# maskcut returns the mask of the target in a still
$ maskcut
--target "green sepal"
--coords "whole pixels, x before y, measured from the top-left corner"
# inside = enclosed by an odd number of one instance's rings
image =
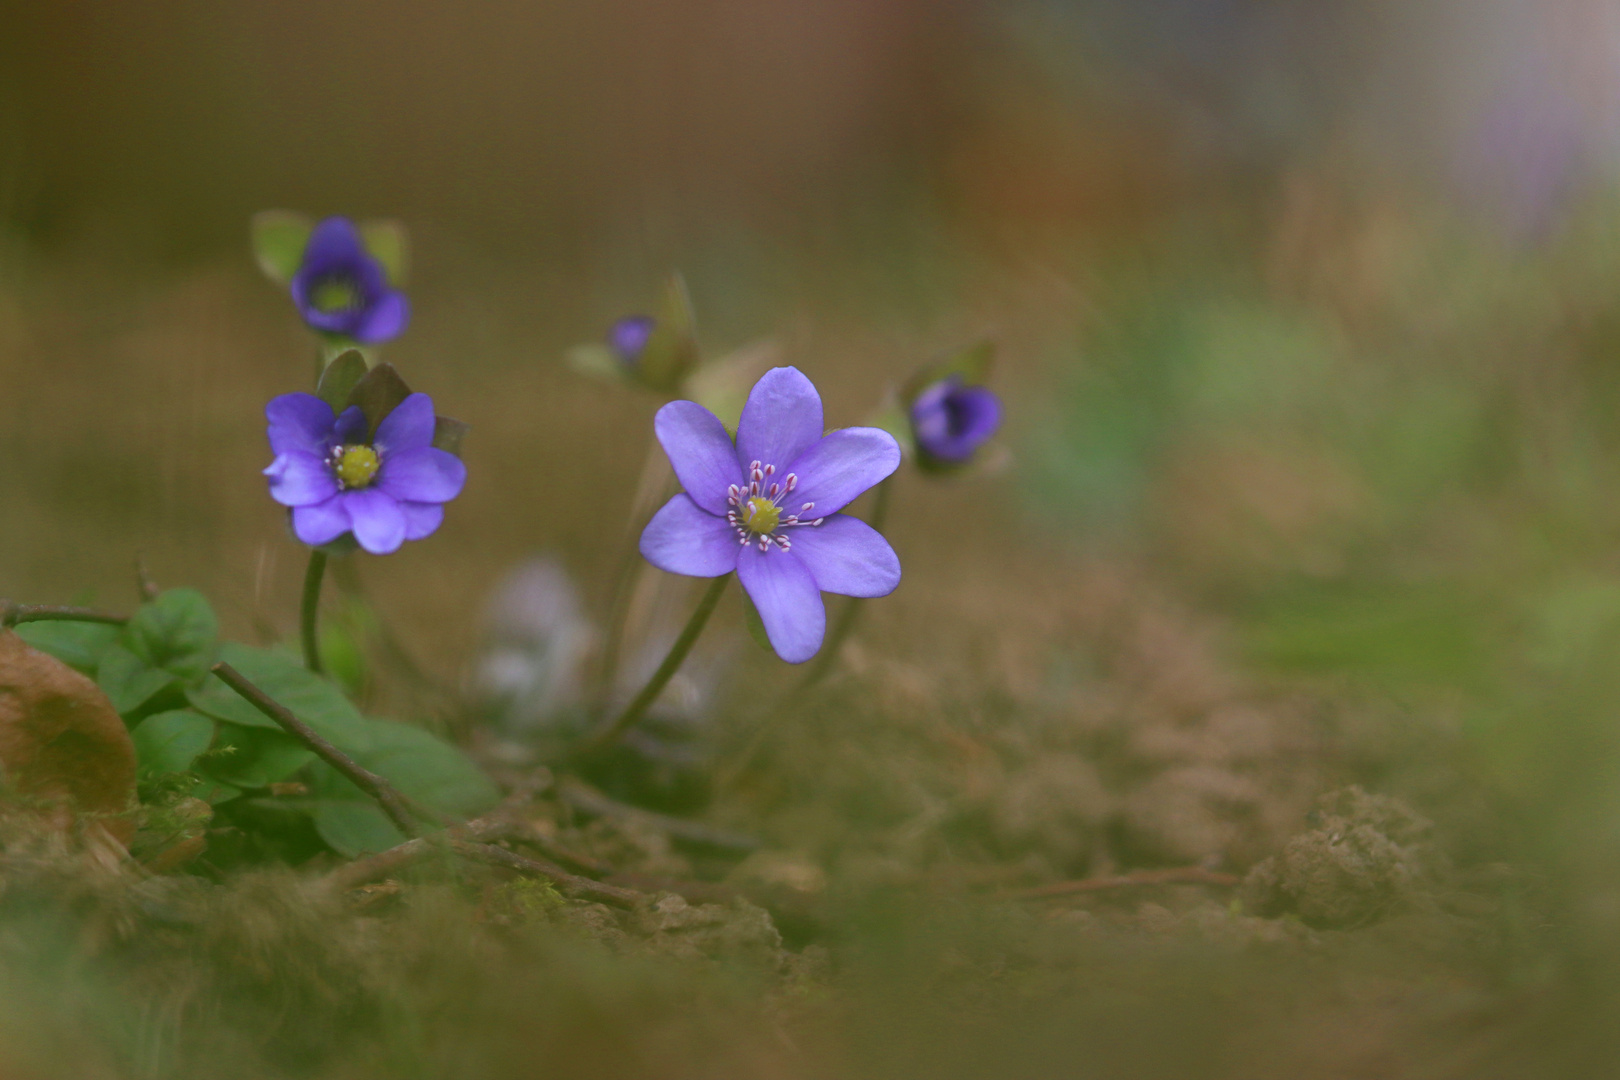
[[[597,343],[587,343],[571,347],[565,354],[566,363],[577,373],[614,382],[626,382],[631,380],[631,370],[608,345]]]
[[[335,413],[340,412],[347,406],[350,397],[356,386],[368,372],[369,366],[365,356],[359,349],[348,348],[324,366],[315,394],[332,407]]]
[[[430,445],[459,457],[462,453],[462,443],[471,426],[466,423],[446,416],[436,416],[434,433]]]
[[[663,393],[677,392],[686,378],[699,364],[699,354],[695,333],[695,319],[686,285],[680,274],[676,273],[667,278],[655,310],[653,330],[634,367],[635,377],[648,387]]]
[[[389,284],[396,289],[404,287],[409,270],[409,235],[406,226],[396,219],[371,219],[360,222],[357,227],[366,249],[384,268]]]
[[[760,647],[766,651],[774,654],[774,650],[769,640],[767,632],[761,617],[746,591],[740,591],[744,612],[745,625],[752,640]]]
[[[994,364],[996,346],[991,340],[982,340],[934,364],[924,367],[907,380],[900,393],[900,403],[907,409],[925,389],[937,382],[954,377],[959,377],[963,385],[974,386],[987,382]]]
[[[301,263],[315,221],[306,215],[286,210],[266,210],[253,215],[250,227],[251,246],[260,269],[273,281],[284,286],[289,285]]]
[[[164,671],[193,684],[207,675],[215,657],[218,632],[218,620],[203,594],[192,588],[168,589],[154,599],[142,604],[125,627],[123,640],[129,651],[150,667]]]
[[[355,405],[360,407],[367,422],[367,442],[374,438],[378,425],[390,413],[411,393],[410,389],[391,364],[384,362],[372,367],[353,387],[344,405]]]
[[[215,721],[190,709],[179,709],[155,714],[143,720],[130,732],[137,758],[139,776],[145,778],[189,771],[198,757],[210,747],[215,735]]]

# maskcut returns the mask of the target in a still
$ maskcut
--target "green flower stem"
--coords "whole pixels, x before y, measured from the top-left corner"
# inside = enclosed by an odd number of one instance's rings
[[[611,721],[602,725],[579,744],[574,756],[587,756],[611,746],[642,717],[683,663],[708,621],[732,575],[728,573],[715,579],[702,596],[696,608],[656,671],[632,701]]]
[[[302,647],[306,668],[318,674],[323,672],[318,645],[318,609],[327,555],[318,549],[313,549],[311,553],[304,581],[300,623]]]
[[[638,543],[641,528],[667,496],[672,474],[662,449],[655,440],[650,442],[632,502],[628,520],[630,524],[615,577],[615,589],[609,614],[607,632],[595,689],[595,700],[599,708],[605,710],[612,697],[621,660],[631,605],[637,580],[646,567],[640,556]]]

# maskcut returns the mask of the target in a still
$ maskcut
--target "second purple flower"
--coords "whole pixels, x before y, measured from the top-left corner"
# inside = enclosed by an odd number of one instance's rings
[[[794,367],[778,367],[766,373],[754,387],[741,414],[735,444],[719,419],[694,401],[673,401],[659,409],[654,428],[685,491],[671,499],[651,520],[641,536],[640,551],[653,565],[672,573],[713,578],[735,571],[759,614],[773,648],[784,661],[802,664],[819,650],[826,630],[822,591],[858,597],[885,596],[897,587],[901,573],[899,560],[886,540],[865,522],[838,512],[894,472],[902,456],[895,437],[877,428],[846,428],[823,435],[823,405],[812,383]]]

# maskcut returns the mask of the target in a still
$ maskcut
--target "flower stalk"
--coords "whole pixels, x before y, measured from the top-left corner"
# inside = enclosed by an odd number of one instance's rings
[[[581,758],[610,747],[630,728],[640,720],[681,666],[709,620],[733,574],[727,573],[715,578],[704,593],[693,613],[657,669],[638,693],[615,718],[601,726],[579,744],[575,752]]]
[[[306,668],[318,674],[323,673],[318,644],[318,609],[327,556],[322,550],[313,549],[306,571],[302,596],[300,625],[303,656]]]

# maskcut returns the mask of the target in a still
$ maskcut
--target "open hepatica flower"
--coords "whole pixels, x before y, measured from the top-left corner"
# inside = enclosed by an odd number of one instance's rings
[[[934,463],[957,465],[966,463],[982,445],[994,435],[1001,423],[1001,406],[999,398],[984,386],[967,384],[959,374],[926,385],[910,404],[909,415],[913,436],[920,455]]]
[[[409,393],[382,418],[368,439],[368,422],[360,406],[352,404],[339,413],[315,394],[293,393],[274,398],[266,407],[269,440],[276,458],[264,472],[270,479],[270,494],[278,502],[291,508],[293,533],[304,543],[319,547],[351,532],[358,545],[372,554],[391,554],[407,540],[423,539],[434,532],[443,521],[443,504],[460,494],[467,474],[463,462],[453,454],[433,446],[436,422],[432,400],[424,393]]]
[[[409,306],[403,293],[390,286],[384,265],[367,250],[359,230],[348,218],[331,216],[319,222],[311,232],[298,267],[290,282],[291,295],[307,325],[318,331],[347,338],[365,344],[377,344],[391,340],[403,332],[409,319]]]
[[[640,551],[654,566],[676,574],[715,578],[735,571],[761,619],[774,651],[789,663],[803,663],[819,651],[825,631],[824,591],[858,597],[886,596],[899,585],[900,561],[886,540],[865,522],[837,512],[895,471],[902,457],[892,435],[878,428],[846,428],[823,435],[823,408],[815,387],[794,367],[775,367],[755,384],[741,413],[735,444],[719,419],[694,401],[670,401],[655,417],[655,431],[684,489],[652,517],[641,538]]]

